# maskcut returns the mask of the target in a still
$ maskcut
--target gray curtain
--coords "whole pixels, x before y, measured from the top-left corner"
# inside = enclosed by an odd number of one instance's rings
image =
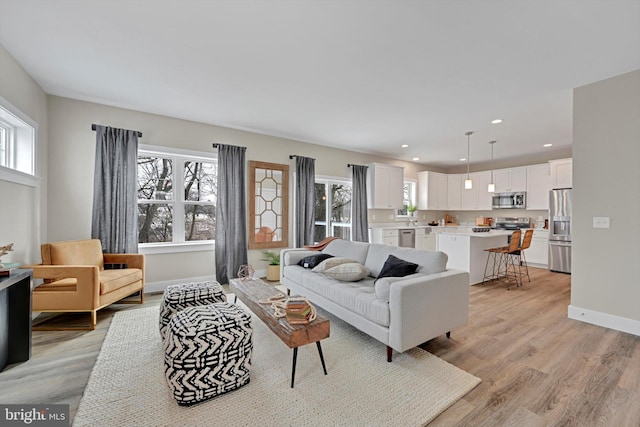
[[[367,189],[367,166],[351,165],[352,171],[352,199],[351,203],[352,209],[352,241],[368,242]]]
[[[138,131],[120,129],[103,126],[96,126],[96,148],[94,178],[94,186],[92,220],[92,238],[101,239],[103,250],[107,253],[138,253],[137,216],[137,163]]]
[[[245,155],[246,147],[242,147],[218,144],[218,183],[216,205],[215,261],[216,279],[220,284],[228,284],[230,279],[238,277],[237,273],[241,266],[248,263],[246,226],[245,177]]]
[[[315,159],[298,156],[296,158],[296,210],[295,214],[296,236],[295,247],[302,247],[306,245],[314,244],[315,200]]]

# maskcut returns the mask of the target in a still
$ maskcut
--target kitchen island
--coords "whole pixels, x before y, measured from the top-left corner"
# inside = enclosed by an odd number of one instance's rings
[[[485,249],[496,247],[505,246],[508,244],[508,237],[512,233],[509,231],[504,231],[492,230],[488,232],[473,232],[468,229],[465,230],[451,231],[445,229],[441,230],[437,230],[437,250],[445,252],[448,256],[447,268],[463,270],[469,272],[469,284],[474,285],[482,282],[488,254]]]

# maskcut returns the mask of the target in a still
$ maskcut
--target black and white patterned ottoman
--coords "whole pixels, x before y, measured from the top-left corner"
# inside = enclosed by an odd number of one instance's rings
[[[173,396],[179,405],[192,405],[238,388],[249,382],[252,351],[252,331],[251,316],[234,304],[227,302],[197,307],[190,307],[176,314],[170,321],[164,343],[165,376]]]
[[[221,285],[215,281],[210,281],[206,282],[201,282],[171,285],[166,288],[164,293],[162,302],[160,306],[159,327],[161,338],[164,340],[169,322],[176,313],[183,310],[188,307],[192,307],[212,304],[226,301],[226,296]]]

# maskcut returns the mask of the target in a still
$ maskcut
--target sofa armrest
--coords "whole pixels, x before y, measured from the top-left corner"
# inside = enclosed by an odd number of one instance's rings
[[[33,279],[43,279],[58,280],[68,278],[76,279],[76,293],[79,299],[87,303],[91,303],[93,307],[98,307],[99,303],[100,287],[99,270],[98,266],[74,265],[32,265],[22,267],[33,269]],[[33,292],[38,292],[36,288]]]
[[[392,282],[390,286],[389,305],[391,320],[389,328],[389,345],[398,351],[404,351],[466,323],[468,319],[469,299],[469,273],[459,270],[448,270],[439,273]]]

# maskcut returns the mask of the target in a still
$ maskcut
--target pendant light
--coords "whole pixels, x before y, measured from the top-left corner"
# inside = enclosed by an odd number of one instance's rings
[[[473,187],[472,180],[470,179],[469,172],[469,166],[470,140],[470,136],[474,133],[471,131],[469,131],[464,134],[466,135],[468,140],[467,155],[467,178],[464,182],[464,188],[467,189],[472,189]]]
[[[495,140],[491,141],[488,142],[491,146],[491,179],[489,184],[488,185],[488,192],[490,193],[494,193],[495,191],[495,184],[493,178],[493,147],[496,142]]]

